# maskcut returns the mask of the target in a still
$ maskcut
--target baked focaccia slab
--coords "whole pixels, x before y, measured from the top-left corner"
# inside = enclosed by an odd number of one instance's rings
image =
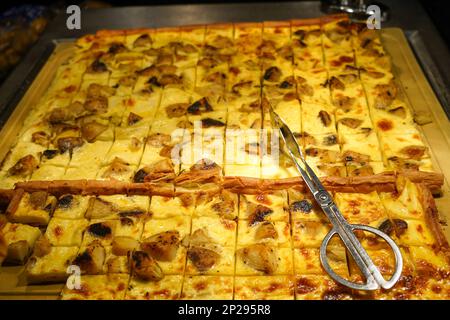
[[[17,141],[3,162],[0,171],[0,188],[12,188],[15,182],[34,180],[69,180],[90,179],[132,182],[169,180],[201,159],[209,159],[221,166],[225,176],[243,176],[267,179],[278,179],[298,176],[291,161],[282,154],[274,156],[279,149],[273,136],[267,106],[270,102],[296,135],[309,162],[320,176],[361,176],[402,169],[432,171],[431,162],[400,85],[392,73],[390,59],[383,47],[378,30],[367,30],[364,25],[351,23],[345,16],[329,16],[318,19],[255,23],[218,24],[171,28],[102,31],[78,39],[72,57],[57,69],[53,82],[26,118]]]
[[[347,289],[333,281],[324,271],[319,261],[319,246],[331,226],[303,183],[296,180],[282,184],[277,180],[250,179],[245,177],[221,178],[218,165],[205,162],[194,165],[171,189],[165,184],[129,184],[92,181],[32,181],[19,184],[17,190],[3,192],[0,234],[0,256],[6,269],[10,265],[22,265],[30,289],[36,284],[67,283],[59,296],[64,299],[450,299],[450,259],[448,242],[443,235],[434,201],[428,186],[442,185],[442,177],[437,176],[428,184],[410,181],[417,179],[417,174],[399,175],[388,174],[351,178],[328,178],[323,180],[349,223],[370,225],[388,233],[400,246],[404,261],[402,277],[393,289],[367,293]],[[389,277],[394,271],[394,257],[384,241],[362,232],[358,237],[384,276]],[[338,239],[333,239],[328,249],[330,264],[338,274],[355,281],[361,281],[359,270]],[[73,287],[75,280],[70,276],[75,268],[80,271],[79,287]]]

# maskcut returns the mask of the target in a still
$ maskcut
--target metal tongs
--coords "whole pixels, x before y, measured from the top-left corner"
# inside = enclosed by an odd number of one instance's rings
[[[320,258],[322,265],[327,273],[336,281],[348,287],[358,290],[376,290],[380,288],[387,289],[392,288],[399,279],[403,268],[403,262],[401,252],[396,243],[385,233],[375,228],[366,225],[354,224],[348,223],[334,202],[331,196],[326,190],[316,175],[307,163],[299,146],[293,134],[289,128],[273,109],[272,106],[269,106],[272,123],[274,127],[279,129],[288,153],[292,159],[306,184],[332,225],[332,229],[325,237],[320,248]],[[384,239],[393,250],[395,257],[395,270],[392,276],[389,280],[385,280],[379,269],[375,265],[353,231],[360,230],[372,233]],[[328,262],[327,253],[327,248],[329,243],[332,238],[336,234],[340,237],[345,246],[350,253],[366,280],[366,283],[358,283],[349,281],[335,273]],[[299,164],[299,158],[305,169]]]

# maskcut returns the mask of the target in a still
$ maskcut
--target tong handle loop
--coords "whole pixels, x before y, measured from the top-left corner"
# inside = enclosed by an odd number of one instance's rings
[[[366,278],[366,283],[358,283],[350,281],[336,274],[329,264],[327,254],[327,248],[330,241],[335,234],[339,235],[339,232],[334,228],[328,233],[324,239],[320,248],[320,260],[326,272],[336,281],[341,284],[356,290],[376,290],[381,288],[386,289],[392,288],[399,279],[403,268],[403,261],[400,249],[394,241],[385,233],[373,227],[355,224],[348,224],[352,231],[356,230],[360,230],[375,234],[386,241],[393,251],[395,259],[395,271],[389,280],[381,279],[374,275],[373,271],[379,273],[379,270],[370,270],[370,266],[361,265],[357,263],[362,273]],[[372,263],[372,267],[378,268]]]

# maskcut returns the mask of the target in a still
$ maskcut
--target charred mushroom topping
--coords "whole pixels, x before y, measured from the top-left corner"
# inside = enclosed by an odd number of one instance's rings
[[[98,59],[97,59],[88,67],[87,72],[90,73],[101,73],[109,71],[105,63],[102,62]]]
[[[343,74],[339,75],[339,79],[343,81],[344,83],[349,84],[353,83],[358,80],[358,78],[357,74],[350,73],[348,74]]]
[[[188,249],[187,256],[194,266],[201,272],[207,271],[212,268],[219,263],[221,257],[220,254],[213,250],[200,246],[195,246],[197,247],[192,247]]]
[[[364,73],[366,74],[370,77],[376,79],[380,79],[384,77],[385,75],[384,73],[376,71],[371,71],[365,70]]]
[[[107,216],[109,216],[117,212],[118,211],[115,205],[100,198],[93,198],[95,199],[91,199],[92,203],[89,209],[86,214],[86,217],[89,218],[93,219],[98,218],[103,218]]]
[[[20,159],[8,170],[8,174],[13,176],[18,175],[22,176],[26,176],[32,173],[34,169],[38,167],[38,163],[37,159],[33,156],[32,155],[28,155]]]
[[[399,153],[406,156],[406,157],[417,160],[421,159],[424,155],[427,149],[427,147],[423,146],[413,145],[411,146],[407,146],[398,151],[400,152]]]
[[[157,66],[152,65],[150,66],[140,70],[136,71],[136,74],[140,76],[150,77],[154,77],[156,78],[160,75],[161,71]],[[176,67],[174,67],[175,69],[176,72]]]
[[[203,113],[204,112],[208,112],[213,111],[213,109],[211,105],[209,103],[206,97],[203,98],[197,101],[192,104],[187,108],[187,112],[191,114],[198,115]]]
[[[48,134],[45,132],[43,131],[33,132],[31,139],[32,142],[40,145],[45,147],[48,145],[50,138]]]
[[[354,129],[358,128],[363,122],[363,120],[351,118],[343,118],[338,121],[341,124],[351,128]]]
[[[398,107],[391,109],[388,111],[389,113],[399,117],[403,119],[405,119],[407,114],[406,111],[406,109],[404,107],[400,106],[401,107]]]
[[[233,219],[234,217],[235,207],[235,203],[232,199],[228,199],[224,197],[224,198],[219,201],[220,202],[214,203],[210,208],[219,214],[219,216],[229,219]]]
[[[136,76],[132,75],[128,76],[126,76],[119,79],[118,84],[118,85],[128,87],[133,87],[135,84],[137,80]]]
[[[250,89],[252,86],[253,82],[251,81],[242,81],[238,83],[237,83],[232,86],[232,92],[236,94],[241,94],[241,90]]]
[[[366,163],[370,161],[370,156],[362,154],[357,152],[351,151],[346,151],[345,153],[344,151],[342,158],[344,162],[353,162]]]
[[[256,226],[255,239],[257,241],[268,239],[278,239],[278,233],[273,224],[274,223],[267,221],[265,221]]]
[[[136,151],[140,149],[143,143],[137,138],[136,137],[132,137],[130,141],[129,149],[132,151]]]
[[[57,201],[57,208],[64,209],[68,209],[72,206],[74,198],[73,196],[74,195],[68,194],[60,197]]]
[[[332,102],[333,102],[333,105],[337,107],[342,109],[344,112],[348,112],[352,109],[351,108],[355,101],[355,98],[353,98],[346,96],[341,95],[336,97],[335,97]]]
[[[164,274],[161,268],[155,260],[144,251],[133,251],[131,254],[131,267],[133,275],[142,280],[147,281],[159,281],[164,278]]]
[[[48,116],[48,121],[52,124],[63,123],[61,122],[72,120],[74,119],[73,115],[71,114],[69,108],[54,108],[50,113],[49,118]]]
[[[159,54],[157,57],[156,62],[154,62],[158,65],[165,64],[171,65],[174,62],[172,54]]]
[[[377,97],[376,98],[374,103],[374,107],[380,109],[387,109],[392,103],[397,95],[398,89],[394,82],[391,81],[389,84],[378,84],[375,88]]]
[[[164,74],[158,79],[158,83],[162,86],[165,86],[175,84],[182,84],[182,78],[183,77],[172,74]]]
[[[85,251],[80,254],[74,259],[73,264],[78,265],[83,273],[92,274],[98,274],[102,272],[104,262],[106,257],[106,253],[104,247],[99,244],[94,242],[94,243],[88,246]]]
[[[294,87],[295,85],[295,80],[293,76],[292,76],[285,78],[285,80],[284,81],[280,83],[279,88],[284,89],[289,89]]]
[[[201,120],[202,124],[202,128],[219,127],[223,127],[226,125],[223,122],[215,119],[210,118],[206,118]]]
[[[251,226],[255,225],[260,222],[265,221],[266,216],[267,216],[273,213],[273,210],[270,208],[259,204],[257,205],[250,203],[248,203],[248,208],[249,216],[248,214],[249,222],[248,221],[250,227]]]
[[[325,136],[323,139],[323,145],[328,146],[330,146],[338,144],[338,140],[337,135],[331,134],[332,135]]]
[[[130,112],[128,117],[127,122],[128,126],[134,125],[135,124],[144,118],[132,112]]]
[[[69,151],[71,154],[73,150],[74,149],[83,145],[84,143],[82,138],[80,137],[65,137],[63,138],[59,138],[57,141],[57,146],[61,153],[66,153],[64,152]]]
[[[128,51],[128,50],[124,44],[122,43],[113,43],[109,48],[108,53],[114,55],[118,53],[122,53]]]
[[[112,243],[112,253],[115,255],[120,256],[124,256],[128,255],[129,252],[133,252],[135,250],[139,248],[139,241],[138,241],[133,238],[125,236],[116,236],[118,237],[114,237],[114,239]]]
[[[400,169],[413,170],[417,171],[420,167],[420,162],[418,161],[406,159],[404,159],[394,156],[387,159],[390,161],[394,164],[396,169]]]
[[[312,147],[305,149],[305,154],[311,157],[316,157],[320,160],[324,162],[334,162],[338,159],[339,155],[339,152],[332,150],[323,149]]]
[[[84,109],[92,113],[106,113],[108,109],[108,101],[107,97],[101,96],[97,96],[99,97],[87,98],[84,104]]]
[[[180,235],[178,231],[174,230],[170,230],[156,234],[143,240],[141,244],[141,249],[146,252],[155,259],[159,261],[172,261],[176,256],[180,242]]]
[[[313,145],[316,143],[316,139],[313,136],[306,132],[301,132],[303,133],[294,133],[294,136],[302,142],[302,145]]]
[[[266,274],[273,274],[276,270],[278,266],[278,258],[276,250],[272,247],[266,244],[261,243],[257,243],[240,249],[238,253],[244,263],[254,269],[258,271],[262,271]]]
[[[54,150],[46,149],[48,150],[43,151],[43,156],[47,159],[53,159],[59,152],[58,150]]]
[[[349,163],[346,164],[346,165],[349,177],[350,176],[369,176],[374,174],[373,167],[367,164],[362,165],[358,164],[359,165],[353,165]]]
[[[332,121],[331,118],[331,117],[327,111],[321,110],[318,115],[323,125],[326,127],[330,126]]]
[[[155,133],[148,136],[146,142],[149,145],[155,147],[161,147],[167,145],[169,145],[171,142],[171,136],[166,134],[159,133]]]
[[[343,82],[338,79],[337,77],[333,76],[329,79],[330,90],[345,90],[345,86]]]
[[[133,182],[138,183],[143,183],[145,178],[147,175],[148,174],[144,168],[143,169],[139,169],[135,174],[133,178]]]
[[[83,138],[89,142],[94,142],[97,137],[105,131],[107,130],[108,126],[102,124],[95,121],[91,121],[91,122],[86,123],[81,126],[81,134],[82,138]]]
[[[307,96],[313,96],[314,92],[314,90],[312,86],[306,83],[302,83],[297,85],[297,92],[300,97]]]
[[[147,34],[142,34],[134,41],[133,46],[135,48],[140,47],[144,47],[151,46],[152,42],[152,41],[151,37]]]
[[[126,162],[118,157],[115,157],[111,163],[102,175],[103,178],[110,178],[114,176],[116,174],[122,174],[130,171],[129,163]]]
[[[90,84],[87,90],[87,97],[89,98],[100,97],[108,97],[114,95],[116,90],[106,85],[102,85],[94,83]],[[73,108],[72,105],[71,108]]]
[[[36,242],[35,243],[33,255],[37,257],[42,257],[50,253],[52,248],[51,244],[49,240],[46,236],[40,236]]]
[[[264,74],[263,79],[267,81],[273,82],[277,82],[281,79],[282,73],[280,69],[278,67],[272,66],[267,69]]]
[[[32,192],[30,195],[29,201],[33,209],[42,209],[46,206],[47,194],[45,191],[35,191],[37,192]]]
[[[145,167],[141,169],[135,174],[134,178],[134,182],[140,183],[143,182],[151,181],[155,182],[160,181],[167,181],[175,179],[175,174],[174,167],[170,159],[164,159],[155,163],[150,166]]]
[[[298,212],[309,213],[312,211],[313,207],[312,203],[308,200],[304,199],[302,200],[293,202],[290,207],[291,211]]]
[[[189,104],[185,103],[177,103],[168,106],[165,108],[166,112],[166,113],[169,118],[180,117],[186,114]]]
[[[203,79],[204,81],[219,84],[224,84],[224,83],[227,78],[226,74],[225,74],[221,72],[213,72],[213,73],[206,75]]]
[[[378,228],[381,231],[390,236],[391,236],[394,230],[394,227],[392,221],[388,219],[386,219],[386,220],[382,222]]]
[[[87,230],[90,234],[96,237],[103,238],[107,238],[112,236],[112,232],[111,225],[110,227],[107,223],[101,222],[97,223],[95,223],[90,225]]]
[[[200,59],[197,64],[199,66],[206,68],[212,68],[218,65],[219,63],[220,62],[211,57],[207,57]]]
[[[395,229],[397,236],[399,236],[403,235],[406,231],[408,227],[408,226],[407,222],[401,219],[393,219],[393,221]]]

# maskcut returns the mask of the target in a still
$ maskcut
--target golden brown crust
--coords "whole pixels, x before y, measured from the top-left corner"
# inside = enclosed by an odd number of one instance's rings
[[[95,35],[98,37],[102,37],[119,36],[125,36],[126,32],[126,30],[122,29],[116,30],[104,29],[100,29],[102,30],[98,30]]]
[[[176,26],[177,27],[164,27],[158,28],[157,27],[156,32],[178,32],[180,31],[180,27]]]
[[[322,25],[333,22],[341,20],[349,20],[349,18],[348,14],[335,14],[331,15],[327,15],[320,18],[321,23]]]
[[[439,214],[436,205],[435,201],[432,194],[427,186],[422,183],[418,183],[417,187],[420,193],[421,199],[421,203],[424,210],[426,222],[430,229],[433,233],[436,240],[442,250],[447,253],[447,257],[450,264],[450,255],[448,254],[450,249],[449,244],[443,232],[440,222]]]
[[[156,29],[152,28],[136,28],[134,29],[129,29],[125,30],[125,35],[146,34],[144,33],[150,34],[154,34],[156,31]]]
[[[282,21],[264,21],[263,23],[263,27],[266,28],[274,28],[278,27],[283,28],[288,28],[290,27],[290,23],[289,21],[285,21],[281,20]]]
[[[173,194],[173,184],[168,184],[147,182],[143,183],[131,183],[116,181],[78,180],[57,180],[53,181],[33,181],[16,183],[16,189],[23,189],[28,192],[39,191],[48,191],[53,194],[59,193],[86,194],[116,194],[120,193],[137,194]],[[305,184],[300,177],[281,179],[262,179],[246,177],[232,176],[220,177],[217,167],[210,170],[193,170],[180,174],[175,180],[178,190],[198,188],[204,189],[204,185],[211,184],[221,185],[219,187],[238,193],[254,193],[292,188],[305,190]],[[320,180],[329,191],[366,193],[374,191],[383,192],[392,192],[396,190],[396,180],[398,175],[403,176],[415,183],[421,183],[432,191],[441,187],[444,181],[442,174],[425,172],[386,172],[369,176],[341,177],[325,177]]]
[[[6,210],[6,216],[8,217],[15,213],[23,196],[25,193],[26,192],[22,189],[17,189],[19,190],[15,190],[14,194],[11,200],[10,201],[8,206]]]
[[[316,25],[320,25],[321,21],[321,18],[313,18],[309,19],[295,19],[291,20],[291,25],[294,26],[301,26]]]
[[[206,30],[223,29],[228,29],[233,28],[233,23],[214,23],[210,24],[207,24],[206,26]]]
[[[187,32],[199,29],[205,29],[206,27],[206,25],[204,24],[198,24],[194,25],[187,25],[181,26],[180,25],[179,30],[183,32]]]
[[[263,23],[259,22],[241,22],[239,23],[234,23],[234,28],[244,29],[249,28],[261,28],[263,27]]]

